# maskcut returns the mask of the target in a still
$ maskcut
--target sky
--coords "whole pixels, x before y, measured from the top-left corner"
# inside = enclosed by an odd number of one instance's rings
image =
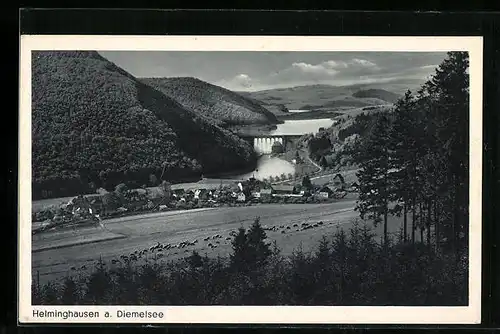
[[[420,85],[434,73],[435,69],[446,57],[446,53],[436,52],[287,52],[179,51],[103,51],[99,53],[136,77],[194,77],[236,91],[254,91],[314,84],[329,84],[337,86],[356,84],[385,84],[406,90],[407,86],[417,83]]]

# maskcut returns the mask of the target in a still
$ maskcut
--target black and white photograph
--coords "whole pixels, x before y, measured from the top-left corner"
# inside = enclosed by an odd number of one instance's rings
[[[20,192],[20,291],[26,307],[24,321],[91,322],[92,318],[110,322],[238,322],[274,322],[348,322],[409,321],[425,310],[427,317],[413,322],[479,321],[481,262],[481,38],[386,38],[382,49],[377,39],[346,37],[335,40],[300,37],[280,43],[280,37],[253,37],[215,38],[165,37],[165,42],[137,44],[111,43],[112,37],[78,40],[78,36],[38,41],[36,36],[26,39],[22,69]],[[180,307],[214,306],[192,312]],[[347,313],[343,307],[360,307]],[[394,311],[381,311],[386,306],[394,307]]]

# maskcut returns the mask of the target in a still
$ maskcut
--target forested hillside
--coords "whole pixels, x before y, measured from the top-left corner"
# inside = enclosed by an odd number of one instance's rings
[[[225,130],[208,122],[153,88],[141,82],[95,52],[44,52],[33,52],[32,59],[32,138],[33,198],[64,196],[93,191],[98,187],[113,188],[117,183],[125,182],[132,186],[139,186],[161,178],[173,181],[192,178],[204,173],[244,168],[256,162],[253,150],[247,143]]]
[[[261,124],[274,124],[278,123],[275,115],[254,101],[238,94],[218,86],[210,84],[195,78],[187,77],[180,77],[176,78],[148,78],[142,79],[143,82],[154,87],[179,103],[185,108],[197,113],[202,116],[212,120],[217,124],[226,125]]]

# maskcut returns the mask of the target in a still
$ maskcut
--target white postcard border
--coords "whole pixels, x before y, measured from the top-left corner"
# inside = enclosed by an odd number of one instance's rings
[[[202,324],[211,323],[229,324],[246,323],[277,324],[476,324],[481,321],[481,285],[482,175],[482,93],[483,37],[427,37],[413,36],[409,37],[313,36],[119,36],[101,35],[97,36],[83,35],[22,35],[20,41],[20,103],[19,126],[19,191],[18,294],[19,323],[198,323]],[[469,147],[470,171],[469,305],[465,307],[347,307],[325,306],[31,306],[31,299],[31,52],[35,50],[86,50],[109,51],[125,50],[150,51],[380,51],[421,52],[468,51],[470,59],[470,134]],[[95,311],[100,313],[98,318],[39,318],[32,314],[37,311]],[[164,318],[117,318],[116,314],[118,310],[136,311],[163,312]],[[107,311],[111,317],[105,317]]]

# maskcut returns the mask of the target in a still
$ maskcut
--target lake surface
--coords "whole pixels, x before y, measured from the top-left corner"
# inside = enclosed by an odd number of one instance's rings
[[[309,112],[310,110],[303,109],[300,109],[296,110],[289,110],[289,112],[294,113],[296,113]]]
[[[270,135],[301,135],[309,133],[317,133],[320,127],[328,128],[333,125],[334,121],[330,118],[325,118],[321,119],[295,120],[286,120],[281,124],[277,124],[277,129],[270,131]]]

